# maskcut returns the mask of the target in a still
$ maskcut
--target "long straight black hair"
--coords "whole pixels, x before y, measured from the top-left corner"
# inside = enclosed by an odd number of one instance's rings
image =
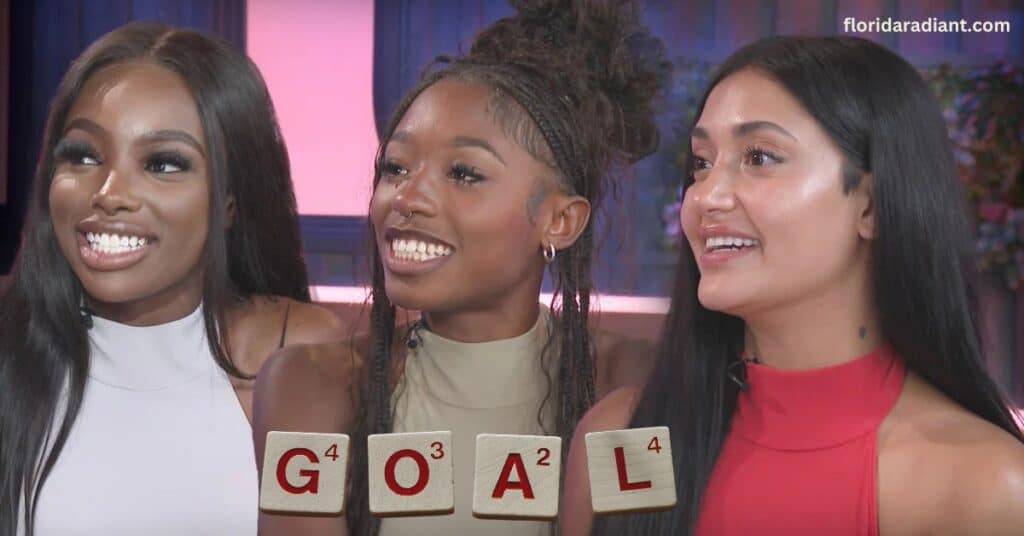
[[[33,533],[36,499],[64,445],[81,406],[89,367],[88,337],[79,309],[84,290],[58,246],[51,220],[48,195],[54,171],[54,149],[61,136],[70,109],[85,83],[100,69],[120,62],[139,61],[152,62],[181,76],[195,98],[208,146],[210,186],[210,230],[205,247],[203,293],[205,330],[217,364],[232,376],[245,377],[232,362],[227,345],[225,314],[228,306],[252,295],[280,295],[309,302],[306,270],[301,255],[296,207],[287,156],[265,84],[252,61],[225,43],[205,34],[149,23],[131,23],[101,37],[75,61],[62,79],[48,117],[21,248],[10,282],[0,301],[0,534],[14,534],[23,508],[26,534]],[[224,207],[229,195],[235,199],[235,213],[229,227]]]
[[[736,52],[724,62],[704,93],[694,121],[699,119],[708,95],[725,77],[750,68],[778,82],[813,116],[843,153],[846,165],[837,182],[847,192],[856,187],[864,171],[872,174],[877,235],[871,244],[871,275],[882,334],[906,365],[965,408],[1024,442],[1024,437],[1014,421],[1008,403],[983,366],[971,279],[973,266],[970,223],[945,128],[935,97],[915,69],[898,55],[870,41],[852,37],[795,38],[785,37],[761,40]],[[741,358],[745,325],[740,318],[704,308],[696,298],[700,275],[692,250],[684,244],[680,256],[678,273],[656,367],[631,422],[632,427],[669,425],[679,504],[669,512],[597,518],[595,534],[692,534],[700,512],[703,493],[726,437],[738,396],[738,386],[727,378],[727,367]]]

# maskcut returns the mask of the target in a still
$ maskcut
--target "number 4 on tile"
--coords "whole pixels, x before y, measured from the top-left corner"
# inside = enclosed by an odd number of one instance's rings
[[[271,431],[267,434],[260,492],[260,509],[270,512],[292,512],[330,514],[342,514],[344,505],[349,446],[349,436],[340,434],[286,432]]]
[[[669,431],[667,427],[645,428],[588,433],[585,438],[593,511],[600,514],[665,510],[676,506],[676,494]]]

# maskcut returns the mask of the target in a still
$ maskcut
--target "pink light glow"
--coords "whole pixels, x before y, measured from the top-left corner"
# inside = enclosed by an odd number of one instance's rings
[[[299,212],[303,214],[336,215],[364,215],[369,202],[373,163],[377,142],[373,113],[373,2],[362,0],[295,0],[287,2],[276,0],[247,0],[247,52],[259,68],[268,85],[289,153]]]
[[[614,295],[600,295],[594,294],[592,298],[592,309],[599,311],[613,313],[664,314],[668,312],[669,298]],[[314,301],[332,303],[339,303],[360,304],[365,302],[370,292],[369,287],[341,286],[312,286],[310,290]],[[540,303],[547,305],[551,303],[552,295],[544,292],[540,297]]]

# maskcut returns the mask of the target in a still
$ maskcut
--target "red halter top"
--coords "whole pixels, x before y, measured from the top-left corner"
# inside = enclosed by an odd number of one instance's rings
[[[757,364],[747,364],[749,391],[740,393],[732,425],[705,492],[697,533],[702,536],[763,535],[878,535],[877,474],[877,430],[896,402],[904,384],[905,368],[885,344],[871,354],[837,366],[807,371],[784,371]]]

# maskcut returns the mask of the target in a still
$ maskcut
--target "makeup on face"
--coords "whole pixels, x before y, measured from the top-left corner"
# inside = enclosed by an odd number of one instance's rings
[[[161,66],[143,62],[127,62],[103,68],[88,79],[69,110],[62,134],[53,151],[54,173],[50,187],[50,212],[57,241],[97,312],[103,316],[137,318],[147,317],[146,312],[174,302],[187,315],[201,300],[202,259],[208,231],[209,181],[204,132],[195,101],[181,77]]]
[[[489,109],[494,90],[482,85],[442,80],[424,90],[410,106],[385,147],[380,165],[380,180],[375,189],[370,211],[385,272],[385,281],[389,298],[396,304],[419,310],[451,310],[493,302],[496,307],[504,295],[528,289],[533,279],[542,277],[543,261],[540,254],[541,228],[528,217],[528,205],[538,179],[552,172],[506,136]]]
[[[680,212],[683,230],[701,272],[699,298],[706,307],[734,314],[780,305],[813,294],[850,276],[850,266],[862,262],[856,230],[858,212],[853,198],[843,193],[841,176],[842,154],[813,117],[777,82],[753,70],[743,70],[726,77],[711,91],[691,136],[693,182],[687,189]]]

